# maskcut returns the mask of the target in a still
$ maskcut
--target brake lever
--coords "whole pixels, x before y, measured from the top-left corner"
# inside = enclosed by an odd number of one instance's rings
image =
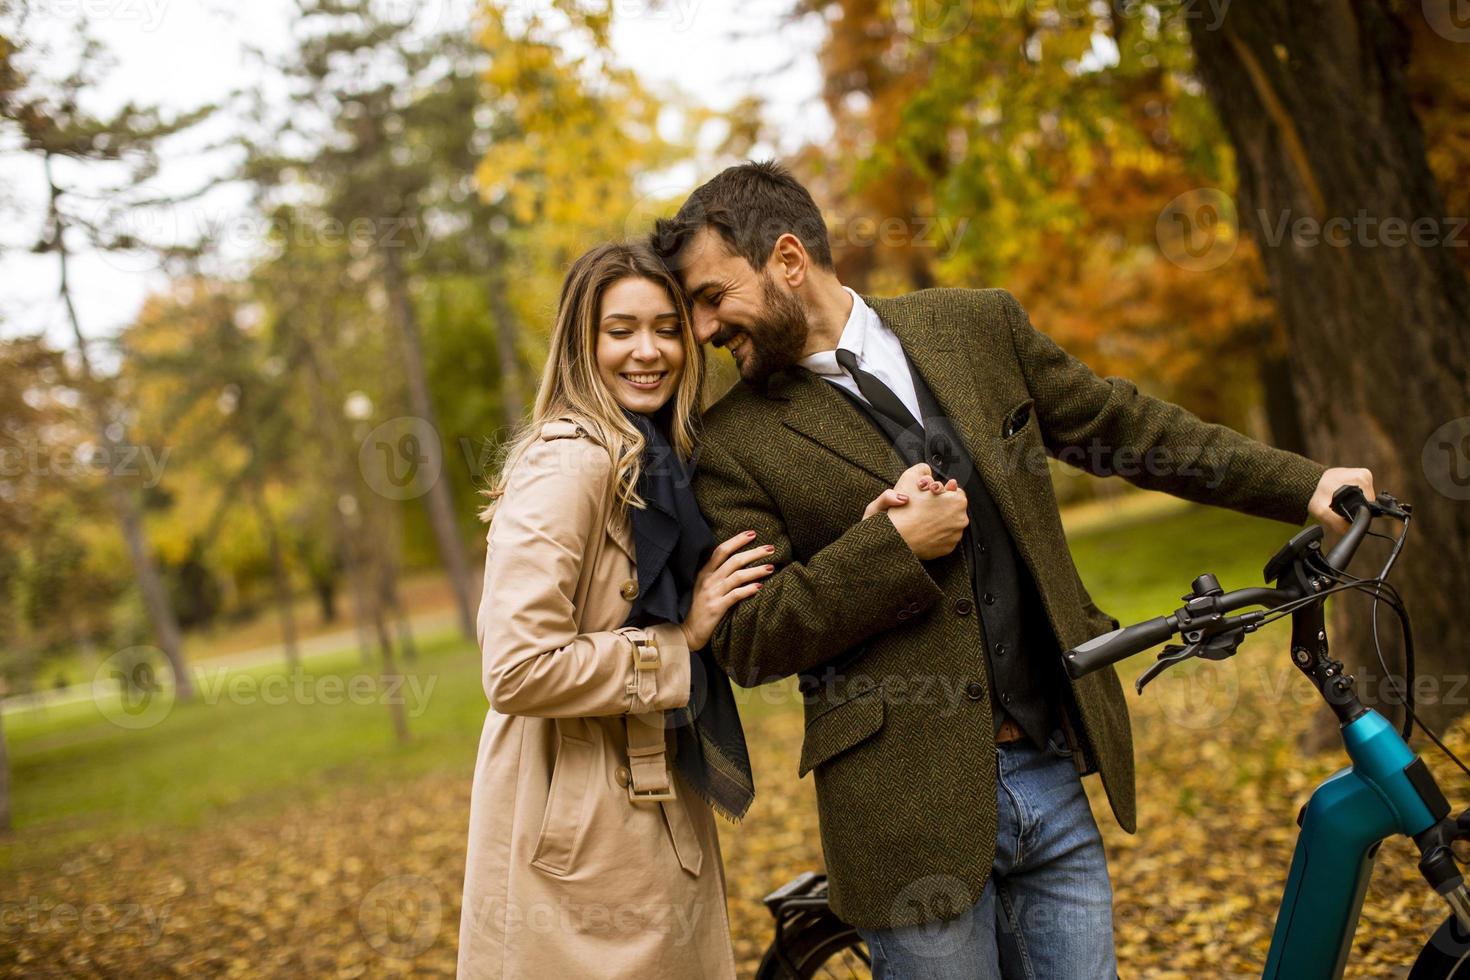
[[[1222,661],[1234,655],[1243,639],[1245,629],[1231,629],[1189,645],[1167,644],[1160,653],[1157,659],[1136,681],[1136,690],[1140,695],[1146,685],[1166,670],[1190,658],[1197,658],[1215,661]]]
[[[1159,654],[1154,664],[1150,665],[1137,679],[1135,685],[1137,693],[1141,695],[1145,686],[1167,669],[1197,655],[1200,644],[1191,644],[1187,646],[1172,643],[1166,645]]]

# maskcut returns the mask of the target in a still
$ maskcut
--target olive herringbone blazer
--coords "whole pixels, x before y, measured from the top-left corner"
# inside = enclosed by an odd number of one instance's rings
[[[799,367],[778,374],[763,391],[741,382],[706,414],[695,487],[700,505],[721,540],[748,528],[776,547],[776,570],[758,594],[735,605],[712,640],[714,655],[736,681],[747,686],[801,674],[807,724],[798,773],[814,772],[833,908],[857,927],[894,927],[953,917],[978,900],[992,867],[996,831],[994,742],[988,681],[965,548],[934,561],[919,562],[885,514],[861,520],[863,509],[906,468],[890,444],[830,384]],[[1141,392],[1127,379],[1098,377],[1032,326],[1020,304],[1005,290],[930,289],[894,299],[865,298],[902,345],[960,434],[1037,585],[1055,640],[1024,653],[1050,657],[1118,624],[1093,604],[1071,560],[1046,463],[1047,454],[1101,475],[1118,473],[1139,486],[1300,525],[1324,467],[1298,455],[1269,447]],[[1071,683],[1067,707],[1080,772],[1099,771],[1116,819],[1129,833],[1135,829],[1134,770],[1128,713],[1117,675],[1111,668]]]

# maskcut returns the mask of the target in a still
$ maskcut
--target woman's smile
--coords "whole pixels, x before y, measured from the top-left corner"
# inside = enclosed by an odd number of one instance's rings
[[[648,372],[623,372],[619,375],[624,381],[640,391],[655,391],[661,386],[668,375],[668,371],[650,371]]]

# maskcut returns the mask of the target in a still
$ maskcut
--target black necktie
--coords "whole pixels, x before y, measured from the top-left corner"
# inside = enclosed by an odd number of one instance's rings
[[[864,398],[876,409],[907,431],[918,429],[918,424],[902,402],[879,378],[857,367],[856,355],[852,351],[839,348],[834,352],[839,365],[852,376]]]

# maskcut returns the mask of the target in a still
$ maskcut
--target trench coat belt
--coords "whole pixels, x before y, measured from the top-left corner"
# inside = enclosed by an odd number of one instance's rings
[[[703,852],[684,803],[677,798],[669,763],[664,715],[662,711],[643,714],[629,714],[626,721],[630,779],[628,785],[629,798],[634,804],[655,802],[661,807],[680,865],[697,877],[702,866]]]

